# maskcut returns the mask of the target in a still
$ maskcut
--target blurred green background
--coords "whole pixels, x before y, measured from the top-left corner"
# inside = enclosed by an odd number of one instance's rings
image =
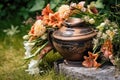
[[[36,15],[40,14],[41,10],[49,3],[51,7],[54,11],[57,10],[58,7],[62,4],[68,4],[72,2],[78,2],[83,0],[0,0],[0,29],[4,29],[8,28],[12,25],[19,26],[20,29],[21,27],[21,26],[24,22],[30,18],[36,19]],[[108,0],[110,1],[104,0],[85,0],[86,2],[86,4],[88,4],[92,1],[98,1],[95,3],[99,6],[96,6],[100,9],[101,13],[102,13],[106,14],[110,12],[111,14],[108,14],[112,20],[115,20],[115,18],[118,20],[120,20],[120,18],[118,17],[120,14],[120,0]],[[113,13],[111,13],[112,11]]]

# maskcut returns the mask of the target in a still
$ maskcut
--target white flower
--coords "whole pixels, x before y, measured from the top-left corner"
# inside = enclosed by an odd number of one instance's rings
[[[38,67],[38,60],[33,60],[33,58],[30,62],[30,64],[28,64],[28,68],[30,69]]]
[[[100,25],[96,27],[99,31],[103,31],[104,27],[105,26],[100,26]]]
[[[115,36],[115,32],[110,30],[107,30],[106,33],[110,38],[112,41],[114,34]]]
[[[37,66],[36,68],[24,70],[30,73],[29,74],[33,75],[34,74],[39,74],[39,68]]]
[[[77,5],[77,4],[72,2],[70,5],[70,7],[76,7]]]
[[[21,32],[18,30],[18,26],[14,27],[16,26],[12,25],[11,24],[11,28],[3,30],[3,32],[4,32],[9,36],[11,36],[16,35],[14,34]]]
[[[39,74],[38,61],[39,60],[33,60],[33,58],[30,62],[30,64],[28,64],[28,69],[25,71],[30,72],[28,73],[33,75],[34,74]]]
[[[109,25],[110,24],[110,20],[107,19],[103,22],[105,22],[105,24]]]
[[[99,25],[103,27],[107,24],[103,22],[104,23],[102,23]]]
[[[81,11],[84,12],[88,9],[85,8],[82,8]]]
[[[90,20],[89,18],[89,23],[92,24],[96,23],[95,22],[95,21],[92,17]]]
[[[93,39],[93,44],[96,45],[98,44],[98,39]]]
[[[30,36],[28,35],[24,35],[23,38],[24,40],[28,40]]]
[[[102,32],[100,30],[97,34],[97,36],[98,38],[102,36]]]
[[[106,23],[104,22],[102,22],[99,26],[95,27],[100,31],[104,31],[103,30],[105,27]]]
[[[104,33],[103,33],[101,37],[103,39],[107,39],[108,35]]]
[[[97,47],[98,43],[99,40],[94,38],[93,41],[93,45],[94,43],[93,49],[95,49]]]
[[[58,13],[59,12],[61,17],[64,18],[64,19],[69,17],[70,11],[70,6],[68,5],[63,5],[58,9]]]
[[[111,22],[112,26],[115,28],[119,27],[118,26],[115,22]]]
[[[89,22],[90,17],[89,16],[85,16],[84,18],[85,22]]]
[[[31,53],[32,47],[36,44],[31,42],[25,41],[24,42],[24,48],[26,49],[25,56],[26,57],[30,57],[31,55]]]
[[[118,33],[118,29],[114,29],[113,31],[116,35]]]
[[[79,10],[80,8],[82,12],[85,12],[86,10],[85,6],[84,8],[85,1],[80,1],[82,2],[79,2],[77,6],[78,6]]]

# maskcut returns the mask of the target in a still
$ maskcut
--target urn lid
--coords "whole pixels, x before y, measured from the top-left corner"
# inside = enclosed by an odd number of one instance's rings
[[[58,30],[53,33],[53,38],[55,38],[61,40],[83,40],[91,38],[95,36],[96,34],[96,33],[91,26],[90,26],[85,22],[81,19],[79,18],[69,18],[69,19],[64,22],[63,21],[63,26]]]

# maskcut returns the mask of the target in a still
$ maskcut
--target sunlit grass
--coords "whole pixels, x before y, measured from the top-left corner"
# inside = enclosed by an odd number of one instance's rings
[[[23,59],[24,57],[24,53],[25,51],[23,47],[23,41],[21,37],[19,35],[9,36],[6,35],[6,36],[0,38],[0,80],[68,80],[68,79],[64,77],[66,76],[60,75],[56,74],[58,75],[56,75],[52,67],[50,66],[54,65],[51,63],[56,60],[61,56],[57,54],[59,53],[55,53],[55,55],[52,50],[50,53],[51,54],[46,55],[46,58],[44,60],[47,65],[48,68],[47,68],[45,73],[44,74],[34,75],[30,75],[26,72],[25,71],[27,68],[27,64],[24,63],[27,62]]]

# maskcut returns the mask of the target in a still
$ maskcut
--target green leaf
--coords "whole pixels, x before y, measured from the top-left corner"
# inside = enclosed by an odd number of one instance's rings
[[[53,9],[63,0],[51,0],[50,2],[50,6],[52,10]]]
[[[95,6],[98,8],[104,8],[104,5],[102,0],[97,0]]]
[[[44,6],[45,2],[44,0],[35,0],[35,5],[29,10],[32,12],[40,10],[42,10]]]
[[[4,4],[0,4],[0,11],[2,9],[3,5]]]

